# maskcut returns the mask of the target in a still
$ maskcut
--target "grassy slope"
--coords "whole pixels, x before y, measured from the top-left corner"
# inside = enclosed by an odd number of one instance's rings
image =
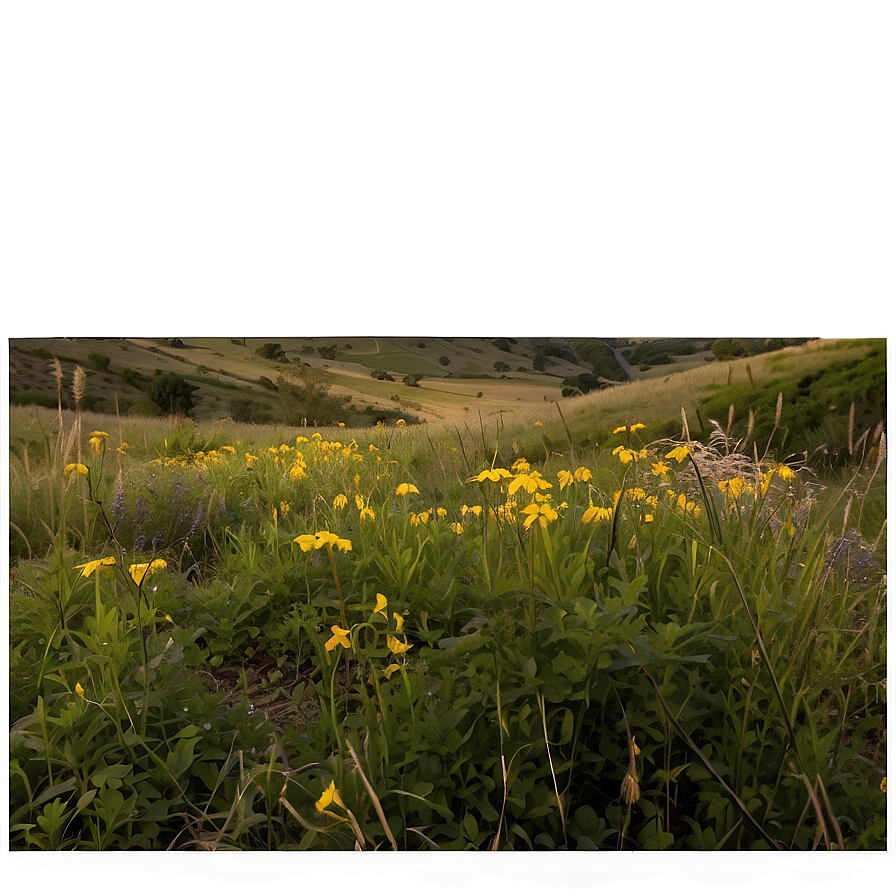
[[[786,377],[803,376],[823,370],[838,362],[863,358],[883,340],[818,340],[765,355],[725,362],[716,362],[662,377],[640,380],[624,386],[564,400],[560,406],[576,445],[602,443],[613,428],[626,423],[642,422],[650,426],[650,436],[679,435],[682,429],[681,410],[685,411],[692,437],[699,438],[708,436],[711,426],[706,419],[701,426],[697,411],[700,404],[730,383],[748,383],[751,376],[756,385],[773,383]],[[523,443],[537,421],[559,423],[559,412],[555,405],[529,406],[513,417],[512,433]],[[836,413],[845,425],[849,407],[837,409]],[[782,425],[789,425],[785,413]],[[559,441],[566,442],[565,435]]]
[[[10,346],[10,388],[42,390],[56,398],[52,362],[25,351],[39,346],[62,358],[68,386],[76,362],[88,369],[88,392],[104,400],[100,410],[112,412],[116,391],[122,402],[138,400],[142,394],[123,383],[118,374],[125,366],[151,376],[156,369],[172,370],[200,386],[194,417],[198,422],[220,420],[228,415],[228,402],[236,393],[276,405],[276,397],[257,383],[262,375],[274,379],[295,369],[291,364],[276,364],[254,355],[255,349],[266,341],[279,341],[290,357],[298,355],[317,366],[326,366],[336,392],[347,394],[357,406],[402,407],[429,422],[455,424],[468,417],[507,415],[505,425],[527,431],[536,420],[559,424],[560,377],[583,369],[563,362],[549,368],[554,377],[531,371],[532,347],[528,339],[517,340],[512,354],[498,350],[489,340],[470,338],[447,339],[420,337],[376,338],[370,337],[316,338],[293,337],[276,339],[249,338],[244,347],[222,338],[188,338],[184,347],[172,349],[159,339],[62,339],[12,340]],[[674,367],[652,369],[647,376],[627,385],[563,401],[561,406],[577,443],[592,443],[615,426],[627,422],[651,422],[655,433],[680,431],[681,408],[685,409],[693,435],[700,435],[699,404],[729,383],[746,383],[750,377],[758,384],[794,375],[813,373],[843,359],[864,357],[875,340],[826,340],[735,361],[706,363],[700,355],[680,359]],[[373,361],[389,359],[396,382],[378,381],[369,377]],[[308,346],[337,344],[337,357],[333,362],[300,351]],[[111,357],[110,372],[92,371],[88,357],[93,350]],[[435,369],[439,375],[426,376],[416,388],[401,383],[402,370],[422,373]],[[495,360],[503,360],[512,367],[503,379],[494,370]],[[441,356],[449,357],[453,377],[443,376],[447,369],[437,363]],[[459,374],[480,375],[480,379],[461,378]],[[528,365],[527,374],[515,368]],[[200,365],[210,370],[199,375]]]

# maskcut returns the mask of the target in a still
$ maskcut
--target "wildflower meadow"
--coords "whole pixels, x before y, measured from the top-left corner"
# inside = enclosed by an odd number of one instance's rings
[[[881,426],[850,447],[846,463],[831,471],[779,441],[788,420],[779,401],[770,438],[759,444],[718,423],[705,439],[691,438],[686,414],[675,437],[635,415],[570,435],[560,405],[546,405],[542,420],[501,418],[463,427],[397,424],[366,427],[198,427],[184,420],[139,421],[42,408],[10,412],[10,848],[14,850],[878,850],[886,848],[886,434]]]

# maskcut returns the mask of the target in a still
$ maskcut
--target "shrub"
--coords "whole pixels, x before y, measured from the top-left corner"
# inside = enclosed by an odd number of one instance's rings
[[[92,365],[99,371],[104,371],[108,370],[111,360],[109,356],[94,351],[89,353],[88,357]]]
[[[287,362],[288,360],[282,348],[281,344],[273,343],[266,343],[255,349],[255,354],[260,357],[269,360],[281,362]]]
[[[229,406],[230,416],[235,422],[255,424],[267,424],[273,420],[269,405],[262,404],[253,398],[246,396],[231,399]]]
[[[172,414],[187,414],[194,406],[193,394],[199,389],[177,373],[169,372],[156,375],[150,383],[148,391],[149,397],[165,412]]]

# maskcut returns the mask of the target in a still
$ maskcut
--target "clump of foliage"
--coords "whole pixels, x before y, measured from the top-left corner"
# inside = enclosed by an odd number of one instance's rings
[[[702,420],[715,419],[723,423],[731,416],[731,425],[743,432],[749,430],[749,440],[754,441],[762,448],[776,431],[781,446],[794,451],[806,450],[825,466],[836,467],[848,463],[856,444],[862,438],[869,438],[879,424],[886,420],[886,367],[885,346],[881,344],[871,347],[864,357],[843,361],[835,361],[814,373],[786,375],[772,382],[760,383],[741,382],[721,387],[698,407]],[[779,417],[783,420],[779,428],[776,421]]]
[[[108,370],[112,359],[109,356],[99,352],[90,352],[88,356],[91,363],[97,371],[104,371]]]
[[[149,384],[148,389],[149,398],[167,414],[188,414],[194,405],[194,395],[198,388],[187,381],[184,377],[172,372],[163,373],[159,370]]]
[[[291,425],[305,425],[320,426],[333,424],[341,420],[348,399],[343,396],[332,396],[329,391],[329,384],[325,378],[325,373],[318,368],[304,363],[291,380],[281,375],[276,382],[284,420]]]
[[[289,360],[282,348],[282,345],[277,343],[265,343],[254,350],[256,355],[267,360],[285,363]]]
[[[254,424],[267,424],[273,421],[273,415],[270,406],[248,396],[242,396],[231,399],[229,406],[230,417],[236,422]]]

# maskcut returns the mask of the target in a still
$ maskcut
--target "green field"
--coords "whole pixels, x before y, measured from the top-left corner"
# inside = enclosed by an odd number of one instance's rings
[[[157,340],[63,340],[11,345],[11,387],[57,399],[10,407],[9,833],[11,851],[216,850],[785,851],[886,850],[886,571],[887,567],[886,360],[884,340],[816,341],[563,399],[558,376],[442,378],[410,387],[351,371],[351,356],[411,358],[406,341],[345,338],[336,356],[305,369],[289,358],[310,340],[280,340],[288,360],[271,362],[254,354],[267,340],[187,340],[176,348]],[[316,402],[344,390],[356,417],[313,427],[280,420],[250,425],[213,412],[226,394],[275,395],[259,381],[286,374]],[[118,393],[123,374],[150,391],[155,364],[197,383],[203,416],[111,414],[87,407],[88,396],[142,402],[151,392]],[[488,363],[498,349],[477,340],[425,340],[425,351]],[[365,416],[367,402],[395,413],[373,424]],[[90,352],[110,357],[87,370]],[[520,359],[536,345],[514,343]]]

